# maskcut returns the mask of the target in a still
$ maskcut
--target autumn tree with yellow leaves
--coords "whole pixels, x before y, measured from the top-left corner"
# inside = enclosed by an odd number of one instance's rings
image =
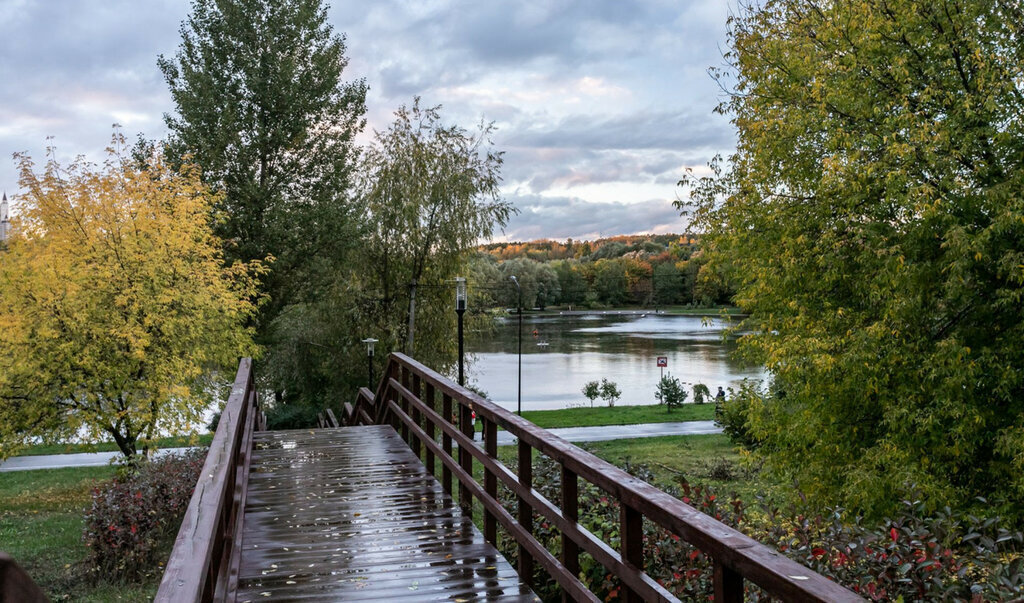
[[[254,312],[257,280],[264,270],[259,262],[224,265],[221,244],[211,232],[210,215],[216,197],[201,183],[196,169],[169,170],[159,155],[147,159],[145,168],[120,156],[123,141],[117,136],[101,167],[80,159],[65,168],[51,158],[39,174],[29,156],[18,156],[22,194],[14,232],[5,251],[0,251],[0,458],[9,456],[31,440],[57,441],[78,436],[90,440],[113,439],[127,458],[139,453],[142,444],[163,432],[183,433],[200,420],[220,376],[227,377],[239,356],[253,353],[251,329],[246,326]]]

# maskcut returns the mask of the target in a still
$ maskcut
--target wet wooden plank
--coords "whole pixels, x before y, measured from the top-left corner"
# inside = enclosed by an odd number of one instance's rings
[[[488,543],[390,425],[375,425],[334,429],[277,431],[256,433],[243,525],[245,529],[240,560],[237,601],[288,600],[317,601],[353,600],[462,601],[537,601],[508,562]]]

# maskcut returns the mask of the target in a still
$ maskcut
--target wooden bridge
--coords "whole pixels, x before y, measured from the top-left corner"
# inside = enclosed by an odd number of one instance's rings
[[[354,404],[345,404],[340,423],[330,409],[321,414],[320,429],[266,431],[248,359],[243,360],[160,585],[157,601],[367,600],[448,601],[536,601],[532,581],[538,568],[557,582],[563,600],[599,601],[580,580],[580,553],[587,554],[621,583],[623,601],[678,601],[644,570],[643,523],[648,520],[694,545],[714,559],[714,601],[743,601],[745,580],[758,585],[778,599],[796,601],[860,601],[853,593],[661,491],[461,387],[405,355],[393,354],[376,393],[363,387]],[[614,548],[577,523],[580,479],[589,482],[617,501],[620,509],[619,548]],[[549,500],[533,487],[534,452],[543,453],[561,467],[560,501]],[[516,472],[498,459],[497,431],[500,426],[518,439]],[[534,537],[535,515],[561,534],[557,557]],[[497,550],[499,525],[518,551],[515,569]],[[515,497],[514,513],[500,504],[499,484]],[[483,425],[482,447],[474,439],[472,412]],[[482,515],[482,533],[473,524],[474,505]]]

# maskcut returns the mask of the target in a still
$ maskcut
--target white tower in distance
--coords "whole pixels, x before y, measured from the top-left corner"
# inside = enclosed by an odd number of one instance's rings
[[[8,203],[5,191],[3,194],[2,200],[0,200],[0,244],[6,241],[9,235],[10,228],[10,224],[8,212]]]

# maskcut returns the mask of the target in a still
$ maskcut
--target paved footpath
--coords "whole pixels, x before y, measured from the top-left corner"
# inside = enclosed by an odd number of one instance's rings
[[[620,439],[680,435],[714,434],[723,431],[711,421],[689,421],[688,422],[660,423],[590,427],[559,428],[549,429],[551,433],[571,442],[602,441]],[[81,453],[14,457],[0,463],[0,472],[70,467],[101,466],[109,464],[111,460],[119,456],[121,452],[98,452],[96,453]],[[512,445],[517,440],[509,432],[498,431],[498,446]],[[160,449],[157,454],[186,451],[187,448]],[[478,442],[481,434],[477,434]]]
[[[720,427],[715,426],[714,421],[688,421],[687,422],[659,423],[589,427],[553,428],[547,431],[570,442],[578,442],[599,441],[634,438],[682,435],[714,434],[723,432]],[[498,431],[498,446],[511,445],[515,443],[514,435],[504,431]]]
[[[14,457],[0,463],[0,472],[73,467],[102,466],[108,465],[112,459],[122,456],[120,452],[75,453],[50,455],[41,455]],[[172,448],[155,451],[156,456],[175,452],[184,452],[189,448]]]

